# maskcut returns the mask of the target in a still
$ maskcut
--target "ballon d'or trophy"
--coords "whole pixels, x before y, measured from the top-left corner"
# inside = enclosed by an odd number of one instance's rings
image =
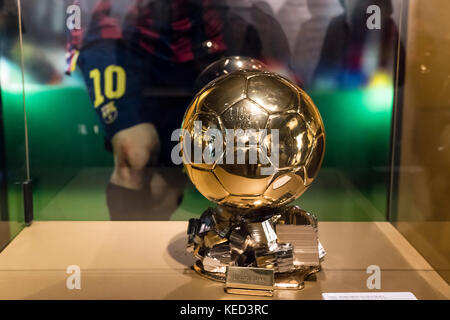
[[[196,272],[207,278],[225,283],[225,291],[229,293],[269,296],[277,289],[302,289],[306,278],[320,271],[325,252],[318,239],[318,223],[316,217],[297,206],[287,205],[300,196],[310,185],[317,175],[323,160],[325,148],[325,137],[324,126],[318,110],[309,96],[293,82],[277,74],[269,72],[264,64],[253,59],[242,57],[229,57],[219,60],[207,68],[198,81],[204,86],[193,99],[185,114],[182,125],[180,153],[190,179],[201,194],[219,206],[205,210],[199,219],[190,219],[188,227],[188,239],[187,250],[193,254],[197,260],[193,267]]]

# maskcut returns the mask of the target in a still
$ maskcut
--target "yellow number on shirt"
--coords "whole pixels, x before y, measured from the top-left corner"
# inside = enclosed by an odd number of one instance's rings
[[[104,101],[104,96],[102,95],[101,88],[101,75],[99,70],[98,69],[94,69],[90,71],[90,78],[93,79],[94,93],[95,98],[94,102],[94,106],[95,108],[102,104]]]
[[[105,70],[105,94],[108,99],[117,99],[123,96],[125,92],[126,86],[126,75],[124,70],[122,67],[115,65],[109,65]],[[116,76],[116,87],[113,86],[114,80],[114,76]]]
[[[122,67],[115,65],[110,65],[105,69],[104,76],[104,95],[109,99],[117,99],[121,98],[124,94],[126,89],[126,75],[125,71]],[[94,107],[96,108],[103,103],[105,99],[102,92],[101,87],[101,73],[98,69],[94,69],[90,71],[90,78],[93,79],[94,91],[95,98],[94,101]],[[114,82],[117,84],[114,86]]]

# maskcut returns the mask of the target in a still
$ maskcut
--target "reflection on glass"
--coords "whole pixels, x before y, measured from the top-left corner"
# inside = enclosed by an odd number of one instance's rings
[[[167,219],[184,220],[203,211],[210,204],[191,185],[181,167],[172,164],[170,153],[176,142],[171,141],[172,130],[180,127],[182,117],[197,89],[194,85],[200,73],[211,63],[223,57],[236,55],[247,56],[259,60],[272,70],[294,80],[308,91],[322,114],[327,134],[327,149],[322,171],[313,185],[298,201],[303,208],[317,213],[322,220],[385,220],[388,175],[390,126],[393,95],[394,63],[396,59],[396,26],[399,1],[381,1],[382,30],[358,30],[368,16],[363,9],[366,2],[327,0],[246,1],[150,0],[123,1],[115,0],[68,1],[48,0],[23,0],[24,52],[30,141],[31,173],[35,187],[35,216],[37,220],[118,220]],[[68,29],[76,11],[66,9],[72,5],[80,7],[80,29]],[[20,101],[14,100],[7,109],[16,110]],[[11,62],[11,68],[19,68],[17,63]]]

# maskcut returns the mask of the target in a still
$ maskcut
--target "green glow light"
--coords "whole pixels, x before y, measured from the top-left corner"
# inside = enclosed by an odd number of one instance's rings
[[[373,112],[390,112],[392,108],[393,103],[394,91],[393,84],[390,76],[385,73],[379,72],[372,77],[371,81],[365,91],[363,98],[363,103],[367,110]]]

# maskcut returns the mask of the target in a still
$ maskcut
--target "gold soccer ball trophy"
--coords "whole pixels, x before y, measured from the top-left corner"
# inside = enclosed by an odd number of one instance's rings
[[[185,114],[182,125],[181,153],[185,168],[192,182],[201,194],[219,205],[214,208],[208,208],[199,219],[190,219],[188,229],[188,241],[187,248],[197,259],[193,268],[201,275],[214,280],[225,282],[226,292],[233,293],[271,296],[274,289],[303,289],[305,278],[319,271],[325,253],[318,239],[317,218],[296,206],[287,205],[305,192],[317,175],[324,157],[325,143],[324,125],[318,110],[309,96],[293,82],[279,75],[269,72],[263,64],[251,58],[229,57],[217,62],[205,73],[213,79],[203,87],[193,99]],[[234,65],[230,71],[220,72],[230,62]]]

